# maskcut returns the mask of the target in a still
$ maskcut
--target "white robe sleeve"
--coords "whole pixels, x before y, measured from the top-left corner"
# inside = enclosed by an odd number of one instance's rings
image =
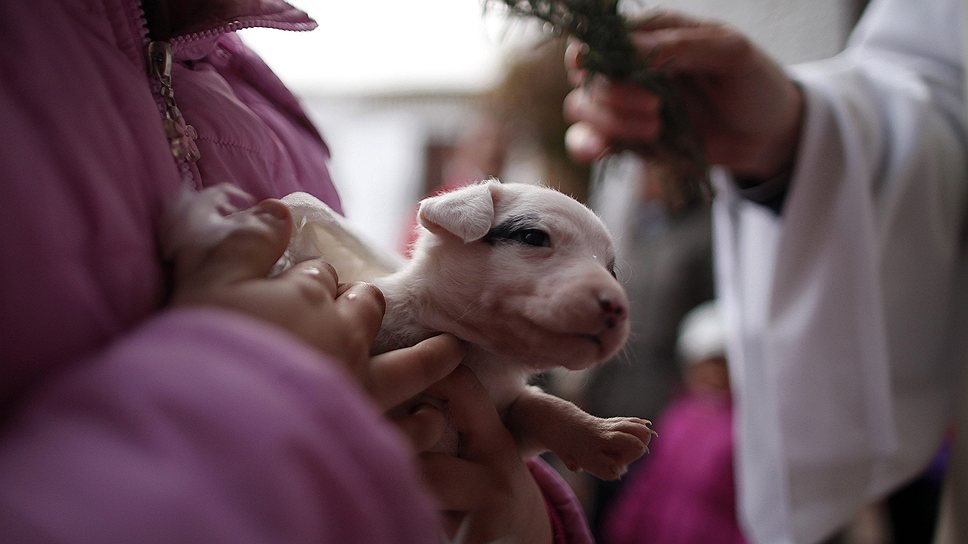
[[[949,417],[958,372],[968,355],[968,277],[966,139],[960,0],[885,0],[873,2],[859,25],[846,52],[833,59],[792,69],[807,96],[806,117],[794,176],[781,216],[741,198],[729,181],[721,178],[715,214],[718,283],[731,333],[730,358],[737,412],[739,504],[746,532],[755,543],[816,542],[843,525],[861,507],[923,470],[937,451]]]

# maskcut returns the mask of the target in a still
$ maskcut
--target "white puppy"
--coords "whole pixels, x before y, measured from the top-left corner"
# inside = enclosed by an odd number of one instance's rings
[[[290,246],[276,267],[277,272],[305,259],[321,256],[336,268],[342,282],[368,280],[383,290],[387,303],[385,319],[373,350],[378,353],[413,344],[443,331],[454,335],[471,345],[465,362],[486,387],[525,457],[551,449],[573,470],[582,469],[606,480],[620,477],[630,463],[646,452],[653,433],[645,420],[633,418],[598,419],[570,403],[527,385],[530,376],[558,366],[579,370],[607,360],[622,348],[629,332],[626,295],[613,274],[615,251],[610,237],[601,221],[587,207],[555,190],[534,185],[504,184],[493,180],[423,200],[418,211],[419,235],[412,260],[405,263],[365,242],[340,215],[311,195],[296,192],[282,199],[291,209],[295,225]],[[187,191],[170,207],[164,241],[169,255],[191,251],[199,254],[236,228],[244,228],[228,201],[239,194],[229,187],[217,187],[200,192]]]
[[[614,276],[615,249],[603,223],[587,207],[555,190],[535,185],[501,183],[494,180],[423,200],[418,210],[419,234],[412,259],[397,273],[372,280],[385,294],[388,309],[375,348],[378,352],[411,345],[440,332],[451,333],[471,345],[465,362],[485,386],[526,456],[550,449],[573,470],[582,469],[606,480],[620,477],[630,463],[645,453],[653,433],[646,421],[634,418],[599,419],[584,412],[572,404],[527,385],[528,379],[539,372],[560,366],[577,370],[605,361],[622,348],[629,332],[626,294]]]

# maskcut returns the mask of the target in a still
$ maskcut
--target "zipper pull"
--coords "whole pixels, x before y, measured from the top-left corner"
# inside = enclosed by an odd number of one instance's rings
[[[159,41],[153,41],[148,44],[147,52],[149,68],[153,77],[159,82],[161,95],[164,107],[163,128],[169,141],[171,153],[177,159],[195,163],[200,157],[200,152],[195,142],[197,138],[197,131],[191,125],[187,124],[175,102],[173,88],[171,82],[171,75],[173,59],[171,46],[169,42]]]

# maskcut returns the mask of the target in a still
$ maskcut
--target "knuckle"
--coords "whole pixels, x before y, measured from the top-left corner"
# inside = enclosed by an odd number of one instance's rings
[[[320,304],[332,298],[332,294],[320,282],[308,275],[299,275],[291,280],[295,285],[297,292],[297,296],[308,301],[314,305]]]
[[[338,273],[335,267],[329,263],[319,258],[313,260],[313,264],[321,269],[321,271],[324,273],[329,275],[327,276],[332,278],[334,285],[339,284],[339,278]]]
[[[384,293],[375,285],[371,283],[363,282],[356,287],[363,293],[364,293],[367,299],[375,303],[381,316],[384,314],[386,306],[386,301]]]
[[[338,283],[338,274],[335,268],[329,263],[319,258],[313,258],[299,263],[292,268],[294,273],[302,272],[314,277],[317,282],[326,284],[330,284],[335,287]]]

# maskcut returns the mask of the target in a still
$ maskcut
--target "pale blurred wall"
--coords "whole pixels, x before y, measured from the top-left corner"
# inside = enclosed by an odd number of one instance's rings
[[[415,93],[360,95],[303,95],[310,114],[321,128],[333,152],[333,175],[342,195],[347,216],[373,240],[387,249],[398,249],[415,202],[421,197],[420,188],[423,178],[423,154],[427,141],[454,138],[473,114],[472,103],[479,89],[461,92],[420,89]],[[786,64],[830,56],[841,49],[859,11],[860,0],[668,0],[646,4],[677,9],[728,22],[748,34],[759,44]],[[527,167],[514,169],[514,173],[529,171]]]
[[[313,96],[303,101],[309,115],[320,129],[329,146],[332,158],[330,163],[331,175],[340,193],[345,215],[367,239],[388,250],[401,252],[416,204],[421,197],[424,174],[424,153],[429,142],[453,139],[475,112],[472,105],[476,93],[421,94]]]

